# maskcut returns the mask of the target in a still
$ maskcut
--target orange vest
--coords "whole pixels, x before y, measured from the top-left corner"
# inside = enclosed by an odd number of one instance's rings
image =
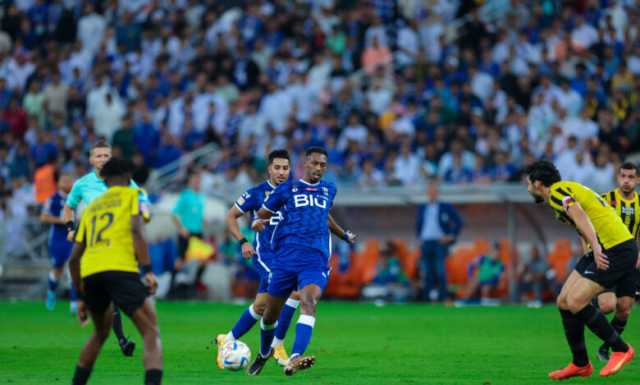
[[[56,192],[56,183],[54,175],[55,171],[55,166],[51,164],[47,164],[42,166],[36,170],[34,175],[35,197],[37,203],[42,204],[50,197]]]

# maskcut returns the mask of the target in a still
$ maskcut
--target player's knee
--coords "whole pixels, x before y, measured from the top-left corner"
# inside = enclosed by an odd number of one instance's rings
[[[274,323],[278,320],[279,314],[279,312],[274,308],[265,304],[265,307],[262,314],[262,319],[264,323],[269,325]]]
[[[579,299],[575,297],[571,296],[567,296],[566,301],[566,308],[562,309],[568,310],[573,313],[577,313],[584,308],[585,304]]]
[[[616,310],[616,305],[615,301],[607,300],[598,300],[598,306],[601,312],[606,315]]]
[[[290,298],[294,300],[300,301],[300,296],[299,292],[295,291],[294,292],[293,291],[289,297]]]
[[[633,302],[631,301],[619,301],[616,307],[616,317],[620,320],[627,320],[629,317],[633,306]]]
[[[567,296],[561,295],[557,297],[556,303],[558,307],[559,308],[563,310],[568,310],[568,306],[566,301],[566,297]]]
[[[316,306],[316,302],[313,296],[307,295],[302,295],[300,299],[300,308],[302,313],[305,314],[310,315],[314,315],[315,313]]]
[[[266,307],[266,303],[262,302],[255,302],[253,305],[253,310],[256,314],[260,316],[264,316],[265,311],[267,306]]]

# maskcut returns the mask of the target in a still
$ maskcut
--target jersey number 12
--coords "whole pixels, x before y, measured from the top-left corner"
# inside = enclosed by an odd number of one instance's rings
[[[108,241],[108,239],[103,239],[102,235],[104,231],[106,231],[112,224],[114,219],[114,215],[110,212],[106,212],[99,216],[98,215],[94,215],[91,220],[91,234],[89,242],[89,245],[92,246],[97,242],[101,242]],[[106,222],[97,232],[97,238],[96,235],[96,228],[98,224],[98,217],[102,223],[106,218]]]

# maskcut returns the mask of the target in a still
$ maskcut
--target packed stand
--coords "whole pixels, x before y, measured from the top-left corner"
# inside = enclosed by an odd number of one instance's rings
[[[0,22],[0,109],[0,172],[3,190],[10,191],[33,181],[35,170],[53,161],[65,171],[78,175],[87,170],[86,149],[100,135],[113,143],[117,153],[137,160],[143,183],[149,169],[158,168],[209,142],[226,149],[218,161],[208,167],[211,180],[237,181],[241,188],[264,173],[264,155],[272,148],[285,147],[298,157],[305,146],[320,143],[329,148],[332,167],[328,176],[343,185],[369,187],[416,184],[433,174],[450,183],[485,183],[517,180],[519,168],[540,156],[557,162],[565,177],[588,183],[599,191],[612,187],[614,164],[639,145],[638,102],[640,95],[640,43],[638,39],[638,7],[631,1],[579,1],[567,6],[552,0],[523,2],[489,1],[477,9],[474,1],[319,1],[267,1],[255,2],[183,1],[57,2],[42,0],[21,0],[5,4]]]

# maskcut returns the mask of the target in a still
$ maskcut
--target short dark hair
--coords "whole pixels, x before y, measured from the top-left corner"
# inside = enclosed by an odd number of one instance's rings
[[[540,181],[544,186],[548,187],[557,182],[561,181],[561,177],[559,172],[553,163],[545,160],[540,160],[535,162],[529,166],[525,169],[525,173],[528,177],[531,182]]]
[[[314,153],[316,153],[324,155],[328,157],[328,153],[327,152],[324,148],[316,146],[314,146],[308,148],[305,153],[305,156],[308,156]]]
[[[106,179],[109,178],[126,176],[132,174],[133,166],[130,160],[116,157],[113,157],[106,162],[100,172],[101,176]]]
[[[626,161],[618,168],[621,170],[634,170],[636,174],[636,175],[640,175],[639,169],[637,165],[632,162],[628,161]]]
[[[90,149],[90,152],[97,148],[111,148],[111,145],[104,139],[99,139],[95,142],[94,142]]]
[[[279,150],[274,150],[269,153],[268,158],[268,164],[272,164],[275,159],[285,159],[289,161],[290,163],[290,156],[287,150],[281,149],[277,149]]]

